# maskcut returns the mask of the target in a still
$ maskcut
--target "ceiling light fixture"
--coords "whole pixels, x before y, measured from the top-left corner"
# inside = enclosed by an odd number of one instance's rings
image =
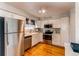
[[[44,9],[39,10],[38,12],[43,14],[44,13],[47,11]]]

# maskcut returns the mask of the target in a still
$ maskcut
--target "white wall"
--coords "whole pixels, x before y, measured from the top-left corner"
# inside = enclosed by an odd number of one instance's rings
[[[64,17],[60,19],[61,23],[61,44],[64,45],[64,43],[68,42],[69,40],[69,17]]]
[[[65,55],[68,56],[75,55],[75,54],[72,50],[71,46],[70,45],[71,42],[76,42],[75,37],[75,7],[71,9],[70,12],[69,25],[69,41],[67,42],[65,42]]]
[[[76,9],[75,7],[75,14],[76,12],[75,17],[76,17],[75,20],[75,38],[77,43],[79,43],[79,3],[78,1],[75,5]]]
[[[75,3],[75,8],[72,9],[70,13],[70,42],[75,42],[79,43],[79,3]]]
[[[69,42],[75,42],[75,8],[73,8],[72,10],[71,8],[70,15],[70,20],[69,25],[70,23],[70,29],[69,27],[70,31],[70,36],[69,34],[70,38]]]
[[[63,18],[59,18],[57,23],[57,21],[56,20],[57,24],[56,27],[58,28],[60,28],[60,34],[57,36],[60,38],[55,37],[57,38],[54,39],[58,41],[56,43],[58,42],[58,45],[61,46],[65,46],[64,43],[69,41],[69,17],[61,17]],[[58,26],[59,27],[57,27],[57,26]],[[59,40],[57,40],[57,39],[58,39]]]
[[[70,39],[69,43],[65,43],[65,55],[68,56],[79,56],[79,53],[77,53],[73,52],[73,51],[70,45],[72,41],[73,42],[76,43],[74,42],[79,43],[79,2],[77,2],[76,1],[75,6],[72,10],[71,8],[70,15],[70,27],[69,25],[70,33],[69,31],[70,35],[69,34],[70,38],[69,41]]]

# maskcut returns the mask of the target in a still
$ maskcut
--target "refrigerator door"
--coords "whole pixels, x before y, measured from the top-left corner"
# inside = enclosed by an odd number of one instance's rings
[[[16,36],[19,34],[15,33],[13,34],[7,34],[8,36],[8,40],[9,44],[7,46],[7,53],[6,51],[7,54],[5,55],[10,56],[16,56],[17,50],[17,44],[18,46],[17,41],[18,37]]]
[[[4,40],[5,42],[4,35],[4,18],[2,17],[0,17],[0,56],[4,56],[5,54],[5,45]]]
[[[6,47],[5,45],[6,50],[5,54],[8,56],[15,56],[17,52],[18,40],[18,23],[16,19],[9,18],[5,18],[5,43]]]
[[[18,20],[16,19],[9,18],[5,18],[5,22],[7,22],[8,28],[8,33],[17,33],[18,31]],[[5,33],[7,33],[6,31]],[[6,24],[5,23],[5,25],[6,25]]]

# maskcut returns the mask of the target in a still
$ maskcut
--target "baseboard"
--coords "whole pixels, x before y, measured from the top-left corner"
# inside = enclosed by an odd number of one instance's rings
[[[65,50],[65,47],[63,46],[58,45],[54,44],[51,44],[60,48],[64,48]]]

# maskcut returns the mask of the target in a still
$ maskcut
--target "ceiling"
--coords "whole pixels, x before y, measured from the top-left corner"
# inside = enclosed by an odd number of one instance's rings
[[[36,17],[45,17],[58,16],[69,12],[72,7],[74,6],[74,2],[9,2],[6,4],[9,4],[15,7],[20,9],[26,13],[28,13]],[[43,13],[41,13],[37,12],[41,9],[43,9],[47,12]]]

